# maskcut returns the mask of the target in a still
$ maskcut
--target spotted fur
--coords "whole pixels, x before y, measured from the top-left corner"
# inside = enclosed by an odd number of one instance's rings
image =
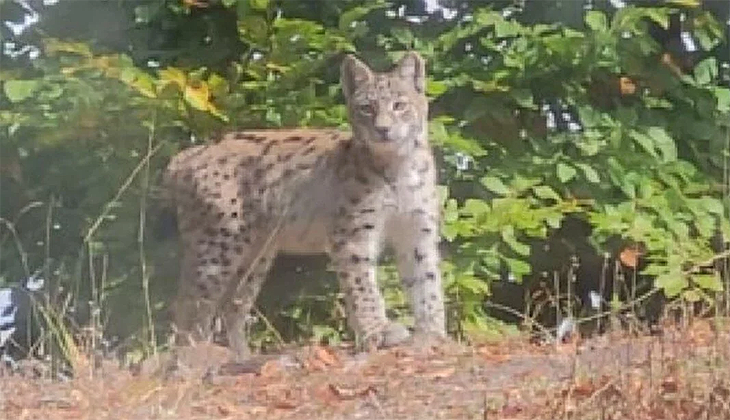
[[[328,253],[345,297],[348,321],[362,345],[379,347],[397,344],[409,337],[407,329],[387,319],[384,301],[376,281],[377,260],[385,243],[391,244],[395,252],[399,273],[415,316],[415,332],[422,336],[445,336],[445,318],[438,249],[439,212],[433,156],[427,142],[427,101],[424,91],[424,61],[415,53],[407,53],[392,71],[378,74],[350,55],[342,63],[341,80],[353,134],[324,129],[258,130],[228,133],[216,144],[189,148],[172,158],[166,172],[167,187],[176,202],[183,249],[180,291],[173,308],[174,322],[180,332],[209,339],[214,316],[221,315],[225,321],[229,342],[240,356],[247,351],[244,323],[277,253]]]

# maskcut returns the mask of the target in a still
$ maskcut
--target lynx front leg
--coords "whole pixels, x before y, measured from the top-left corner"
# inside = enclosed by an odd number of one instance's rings
[[[440,257],[438,247],[439,236],[438,231],[439,227],[438,219],[422,211],[418,210],[397,219],[392,231],[391,241],[396,253],[398,269],[402,283],[407,292],[415,320],[415,334],[420,335],[442,337],[446,336],[444,299],[439,266]]]
[[[394,345],[408,338],[409,334],[405,328],[397,324],[391,324],[386,316],[384,299],[379,289],[376,278],[377,260],[379,253],[379,239],[382,226],[378,224],[371,209],[363,208],[344,213],[339,216],[332,235],[333,242],[330,254],[333,266],[337,273],[341,289],[344,294],[349,327],[354,331],[359,347],[369,349]]]

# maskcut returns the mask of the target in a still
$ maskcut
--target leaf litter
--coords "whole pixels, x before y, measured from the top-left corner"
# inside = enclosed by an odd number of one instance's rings
[[[282,354],[261,356],[255,363],[225,366],[224,360],[218,369],[179,369],[180,375],[164,377],[150,373],[131,374],[128,370],[106,365],[104,369],[64,382],[0,372],[0,419],[55,419],[92,417],[102,419],[333,419],[493,419],[632,418],[642,420],[714,418],[730,418],[730,350],[727,345],[728,328],[697,320],[689,329],[668,329],[659,337],[622,336],[609,339],[578,340],[564,345],[536,345],[523,338],[471,345],[452,344],[426,351],[401,348],[379,351],[364,355],[353,355],[349,348],[322,346],[295,347]],[[200,361],[212,354],[219,358],[227,350],[200,346]]]

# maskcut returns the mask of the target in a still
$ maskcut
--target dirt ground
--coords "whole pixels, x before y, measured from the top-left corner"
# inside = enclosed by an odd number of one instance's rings
[[[259,356],[243,364],[223,363],[229,356],[226,349],[210,345],[201,345],[180,350],[175,363],[163,363],[176,369],[165,369],[151,360],[140,373],[121,369],[109,361],[93,369],[81,369],[73,380],[34,378],[32,373],[0,374],[0,419],[319,419],[326,420],[385,419],[701,419],[730,419],[729,329],[711,321],[699,321],[683,328],[667,328],[658,336],[633,337],[618,334],[564,344],[535,345],[522,338],[471,346],[452,343],[427,349],[398,348],[355,356],[349,349],[316,346],[295,348],[277,355]]]

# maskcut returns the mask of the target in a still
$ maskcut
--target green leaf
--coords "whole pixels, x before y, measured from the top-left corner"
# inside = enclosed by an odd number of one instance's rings
[[[505,256],[504,260],[508,266],[510,272],[519,280],[520,284],[523,276],[527,275],[531,272],[531,268],[530,264],[522,260],[513,258],[506,258]]]
[[[444,221],[448,223],[457,221],[459,216],[458,207],[458,202],[452,198],[447,200],[443,215]]]
[[[724,206],[720,200],[712,197],[702,197],[701,199],[702,207],[709,213],[714,214],[718,216],[722,216],[724,212]]]
[[[515,89],[510,92],[510,95],[520,107],[531,109],[536,108],[531,90],[527,89]]]
[[[665,30],[669,28],[669,15],[670,9],[664,8],[646,8],[642,10],[648,17],[661,26]]]
[[[439,81],[431,79],[427,80],[426,88],[427,94],[432,97],[437,97],[448,91],[449,87],[444,81]]]
[[[533,187],[533,191],[536,197],[546,200],[555,200],[556,202],[560,202],[561,198],[554,189],[549,186],[543,185]]]
[[[526,256],[530,256],[530,247],[527,245],[520,242],[516,239],[515,234],[514,227],[510,225],[502,226],[501,233],[501,238],[512,250],[521,255]]]
[[[399,28],[392,28],[391,33],[396,40],[400,43],[404,45],[409,47],[412,45],[414,38],[413,33],[407,28],[397,27]]]
[[[667,3],[673,5],[692,8],[696,8],[700,6],[701,6],[701,0],[667,0]]]
[[[661,288],[668,297],[673,297],[678,295],[687,285],[686,279],[680,271],[672,271],[659,275],[655,280],[656,287]]]
[[[4,93],[11,102],[15,103],[20,102],[32,96],[35,91],[38,87],[39,83],[37,80],[9,80],[4,83]]]
[[[387,7],[387,3],[382,1],[378,1],[364,6],[359,6],[349,9],[340,15],[339,19],[338,26],[341,31],[347,31],[352,30],[355,22],[363,18],[372,11],[377,9]]]
[[[486,213],[489,213],[491,209],[488,203],[483,200],[479,199],[472,199],[470,198],[465,201],[464,205],[461,209],[462,213],[477,217]]]
[[[718,75],[718,68],[717,61],[715,57],[709,57],[698,63],[694,69],[694,77],[696,82],[700,85],[707,85],[711,83],[715,80]]]
[[[721,87],[718,87],[712,90],[717,100],[717,110],[724,113],[730,111],[730,89],[725,88]]]
[[[498,178],[494,176],[484,176],[480,181],[488,190],[496,194],[504,196],[510,194],[510,189]]]
[[[592,10],[587,12],[586,16],[585,21],[588,27],[592,30],[596,32],[605,32],[607,28],[607,21],[606,17],[604,13],[599,11]]]
[[[267,10],[269,3],[270,0],[249,0],[249,3],[252,9],[255,10],[259,11],[263,11]]]
[[[647,152],[653,157],[656,157],[656,152],[654,148],[654,143],[651,137],[644,133],[634,130],[630,131],[630,137],[637,143]]]
[[[712,291],[716,292],[720,292],[724,290],[723,284],[721,279],[719,275],[713,274],[696,274],[691,277],[695,283],[703,289]]]
[[[557,169],[556,171],[558,179],[563,183],[566,183],[571,180],[576,176],[577,172],[575,168],[571,166],[561,162],[557,163]]]
[[[664,162],[672,162],[677,160],[677,149],[674,140],[669,136],[664,128],[660,127],[650,127],[647,131],[647,133],[652,139],[656,148],[660,151]]]
[[[576,166],[580,168],[584,174],[585,177],[589,182],[597,184],[600,183],[600,177],[598,173],[594,168],[587,164],[581,163],[577,163]]]
[[[471,292],[479,295],[488,294],[490,289],[488,283],[478,278],[473,275],[458,275],[455,281],[456,285],[465,289]]]
[[[151,21],[152,13],[152,7],[149,5],[136,6],[134,10],[135,18],[135,22],[138,24],[147,24]]]

